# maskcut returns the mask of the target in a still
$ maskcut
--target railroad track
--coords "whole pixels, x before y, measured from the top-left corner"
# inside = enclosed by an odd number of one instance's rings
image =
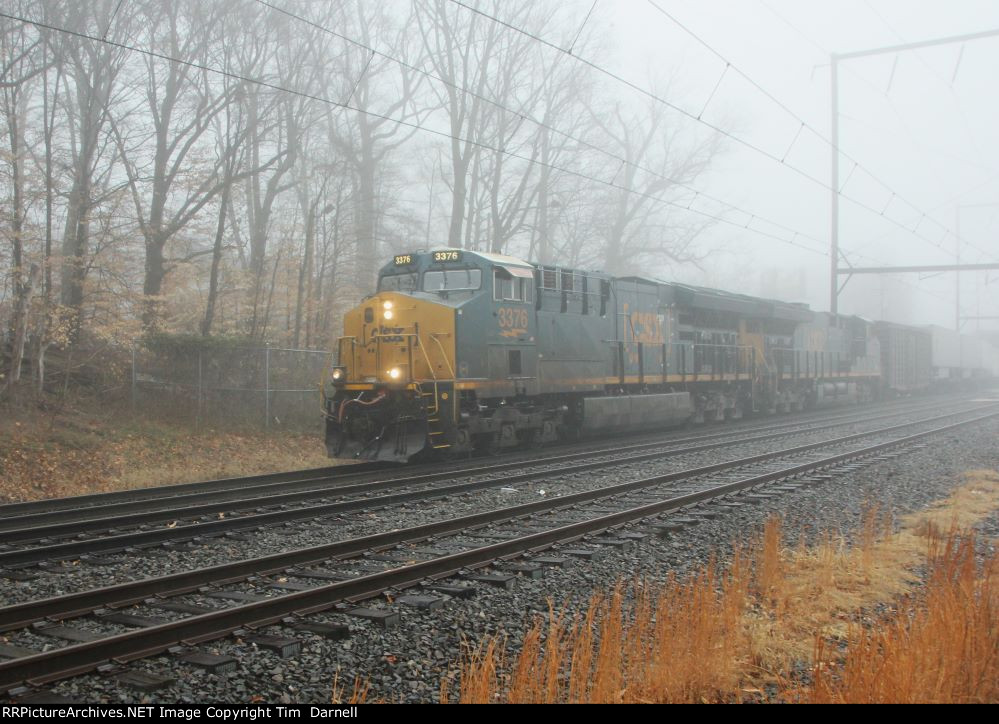
[[[617,448],[611,457],[603,451],[573,453],[532,460],[529,464],[519,461],[464,468],[458,472],[435,472],[339,486],[332,490],[311,487],[309,483],[299,483],[307,488],[296,492],[292,483],[283,484],[281,493],[263,497],[238,498],[234,492],[209,492],[170,499],[188,505],[151,511],[145,510],[142,503],[133,501],[79,511],[83,520],[64,510],[0,519],[0,575],[22,577],[21,568],[41,562],[67,560],[195,539],[207,540],[262,527],[324,519],[364,511],[548,478],[592,471],[743,444],[776,441],[798,434],[819,432],[852,423],[839,420],[809,427],[779,425],[776,431],[740,436],[729,433],[637,444]],[[910,410],[873,416],[866,414],[865,423],[914,413]],[[982,405],[962,408],[954,414],[968,414]],[[921,419],[896,428],[926,423]],[[105,517],[85,517],[87,512],[95,512]],[[312,503],[301,507],[288,507],[300,503]],[[452,482],[457,476],[468,480]]]
[[[952,418],[949,423],[899,437],[895,434],[917,423],[893,426],[671,473],[640,478],[572,494],[278,554],[0,608],[0,630],[28,636],[80,641],[52,651],[23,655],[0,664],[0,690],[19,697],[34,686],[97,669],[110,672],[128,662],[166,651],[191,658],[190,646],[239,632],[278,647],[286,637],[260,635],[259,629],[277,624],[285,630],[337,635],[329,624],[310,623],[310,615],[413,586],[460,596],[467,586],[442,585],[441,581],[463,573],[473,580],[501,579],[507,574],[474,574],[487,566],[525,573],[545,565],[558,565],[556,556],[536,556],[538,552],[585,539],[585,548],[558,551],[562,556],[585,555],[599,545],[626,545],[647,535],[643,532],[607,532],[641,522],[650,529],[684,525],[676,514],[719,515],[727,507],[744,505],[829,480],[837,471],[851,471],[924,444],[930,438],[996,417],[999,409],[994,404],[970,417],[955,413],[930,419]],[[144,615],[147,609],[191,614],[177,620],[159,621]],[[102,620],[135,629],[111,634],[99,631]],[[205,601],[242,601],[237,605],[210,611]],[[367,609],[350,609],[345,612],[368,616]],[[427,597],[414,596],[412,603],[419,606]],[[76,618],[75,627],[58,622]],[[198,602],[185,604],[182,599],[194,596]],[[17,654],[7,645],[0,654]],[[138,608],[123,614],[124,608],[138,604]],[[709,502],[717,509],[704,511]]]
[[[334,490],[337,486],[361,482],[376,475],[382,478],[403,471],[402,478],[425,472],[458,476],[464,470],[484,465],[482,458],[469,462],[433,463],[405,466],[382,463],[367,463],[333,466],[233,478],[168,485],[54,499],[30,501],[0,505],[0,522],[38,515],[50,515],[46,522],[94,517],[129,511],[129,507],[114,507],[134,502],[133,510],[147,510],[152,506],[164,508],[177,507],[193,496],[233,493],[242,498],[257,497],[291,489],[324,488]],[[648,444],[668,444],[728,437],[758,430],[800,429],[808,424],[855,420],[877,419],[885,414],[900,414],[941,407],[941,400],[918,400],[863,407],[847,411],[827,409],[795,416],[793,421],[775,423],[775,418],[729,424],[720,432],[681,432],[655,433],[649,436]],[[500,465],[515,466],[547,457],[549,453],[533,452],[503,457]],[[588,441],[579,445],[565,445],[568,449],[579,448],[589,455],[621,449],[620,443],[601,445]],[[871,418],[872,412],[879,412],[878,417]]]

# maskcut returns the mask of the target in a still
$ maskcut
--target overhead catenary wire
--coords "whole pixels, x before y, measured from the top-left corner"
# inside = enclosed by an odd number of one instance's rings
[[[125,0],[118,0],[118,1],[113,11],[110,16],[106,27],[103,36],[104,39],[106,39],[109,33],[114,20],[122,5]]]
[[[357,112],[445,138],[467,142],[487,150],[552,168],[576,177],[646,198],[658,203],[689,211],[694,214],[786,244],[817,255],[828,256],[828,252],[797,243],[796,237],[811,238],[797,231],[790,240],[750,225],[756,219],[771,223],[763,217],[752,215],[745,224],[699,210],[690,206],[632,189],[567,168],[530,159],[517,153],[420,125],[406,120],[393,118],[353,106],[349,104],[237,73],[174,57],[166,54],[73,30],[14,15],[0,11],[0,17],[87,40],[107,44],[120,49],[195,68],[207,72],[348,110]],[[935,294],[899,279],[899,282],[918,291],[940,298]],[[871,259],[868,255],[858,254],[857,256]]]
[[[168,62],[176,63],[243,82],[377,118],[443,138],[460,141],[483,149],[542,166],[588,181],[648,199],[654,202],[686,211],[704,218],[740,229],[745,229],[761,236],[817,254],[827,256],[827,252],[798,243],[795,238],[787,239],[759,228],[748,225],[667,199],[634,189],[556,164],[543,162],[512,151],[405,120],[391,117],[345,103],[234,72],[171,56],[167,54],[74,30],[69,29],[0,11],[0,17],[34,26],[43,29],[113,46],[125,51],[137,53]]]
[[[136,52],[170,62],[180,63],[212,73],[334,106],[376,117],[446,138],[464,141],[466,139],[400,119],[395,119],[330,99],[281,86],[277,84],[200,64],[111,40],[107,40],[84,33],[54,26],[0,12],[2,17],[89,40],[108,44],[132,52]],[[556,165],[536,162],[577,177],[644,197],[656,202],[683,209],[718,222],[749,231],[761,236],[822,256],[828,256],[828,252],[797,243],[797,237],[812,238],[800,232],[795,232],[790,240],[751,226],[755,219],[769,223],[774,223],[756,215],[750,215],[749,221],[744,224],[722,217],[712,215],[687,205],[680,204]],[[471,144],[528,161],[532,160],[517,154],[472,140]],[[939,295],[916,286],[902,279],[896,281],[919,292],[943,299]],[[857,257],[881,262],[865,254],[856,254]],[[698,195],[712,198],[703,193],[695,191],[694,201]],[[786,227],[774,225],[791,231]]]
[[[801,128],[806,129],[832,149],[834,142],[802,118],[798,114],[745,72],[735,65],[728,58],[653,0],[646,0],[650,5],[719,59],[725,63],[726,71],[730,68],[771,101],[801,124]],[[834,149],[838,156],[853,164],[851,174],[858,169],[892,195],[886,207],[897,199],[919,214],[921,219],[927,216],[922,209],[903,197],[862,163],[837,145]],[[946,225],[931,217],[929,220],[952,236],[953,231]],[[937,243],[914,234],[917,238],[921,238],[937,248],[944,249]],[[896,69],[893,65],[888,83],[889,89]],[[882,21],[888,24],[881,14],[874,11]],[[845,182],[838,191],[842,196],[842,189],[846,186]]]
[[[811,36],[803,31],[800,27],[789,20],[782,14],[776,10],[765,0],[757,0],[763,7],[792,31],[824,55],[828,56],[832,55],[831,51],[819,43]],[[914,146],[920,147],[907,123],[889,95],[882,90],[876,87],[865,77],[854,71],[850,70],[851,74],[875,92],[884,98],[909,137]],[[951,251],[941,246],[943,240],[948,236],[957,236],[950,228],[931,218],[933,221],[945,231],[943,239],[933,245],[950,255]],[[871,8],[900,40],[905,40],[884,18],[880,13]],[[967,245],[986,255],[991,255],[994,253],[985,250],[972,243],[962,240],[962,243]],[[981,165],[968,159],[955,157],[955,159],[963,163],[981,168]],[[928,214],[949,204],[950,203],[940,204],[929,209]],[[851,176],[856,167],[853,168],[846,180]],[[845,188],[846,182],[845,180],[840,189]],[[925,60],[920,56],[920,60],[926,65]],[[951,84],[951,91],[953,94],[954,90]],[[951,200],[957,200],[958,196]]]
[[[878,209],[837,189],[833,189],[828,183],[791,164],[782,161],[781,157],[757,145],[697,116],[686,109],[604,67],[577,54],[572,54],[571,57],[600,73],[659,103],[729,139],[791,170],[809,181],[882,218],[908,233],[934,246],[938,244],[922,234],[914,233],[902,222],[884,214]],[[569,54],[565,49],[537,35],[468,4],[462,0],[448,0],[453,4],[534,40],[558,52]],[[954,235],[948,228],[946,234]],[[922,213],[918,208],[913,207],[918,213]]]
[[[581,24],[570,45],[568,51],[571,54],[575,47],[576,41],[577,43],[599,0],[594,0],[582,23]]]

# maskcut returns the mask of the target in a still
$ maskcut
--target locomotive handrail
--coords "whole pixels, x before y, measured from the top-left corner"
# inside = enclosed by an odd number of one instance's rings
[[[439,336],[449,336],[449,333],[444,333],[432,332],[430,335],[432,339],[436,342],[441,351],[444,361],[448,368],[452,380],[456,379],[456,376],[445,351],[439,339]]]
[[[338,364],[342,366],[342,344],[344,340],[351,340],[351,352],[350,365],[349,369],[352,371],[356,371],[357,367],[356,362],[356,344],[357,340],[356,336],[350,335],[345,335],[337,338],[336,346],[337,360]]]
[[[432,332],[430,335],[440,349],[443,358],[453,381],[456,381],[456,376],[448,358],[445,350],[440,341],[439,336],[446,335],[450,333],[442,333]],[[458,418],[457,409],[458,394],[452,394],[452,419],[456,422]],[[435,404],[439,405],[438,401],[436,377],[435,375]]]

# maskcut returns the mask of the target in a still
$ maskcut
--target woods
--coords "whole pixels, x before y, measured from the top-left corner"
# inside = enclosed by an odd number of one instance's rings
[[[608,63],[615,53],[603,37],[601,12],[547,0],[483,0],[477,13],[449,0],[336,0],[328,3],[252,0],[11,0],[0,8],[0,320],[3,331],[3,393],[31,378],[34,390],[44,390],[46,352],[54,347],[68,354],[125,345],[149,333],[239,337],[252,344],[328,349],[338,333],[342,312],[372,290],[377,269],[394,253],[432,246],[452,246],[624,273],[657,270],[697,258],[692,243],[705,223],[681,209],[691,183],[707,170],[720,145],[661,104],[637,102],[577,59]]]

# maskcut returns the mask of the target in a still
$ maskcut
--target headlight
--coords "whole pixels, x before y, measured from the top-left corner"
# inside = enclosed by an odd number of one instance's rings
[[[399,379],[401,375],[401,370],[397,367],[396,367],[389,370],[388,373],[389,377],[393,380]]]
[[[331,374],[331,378],[335,381],[340,381],[344,376],[344,372],[342,368],[334,368]]]
[[[386,309],[384,312],[384,319],[389,320],[393,319],[394,315],[394,314],[390,309]]]
[[[393,308],[393,302],[389,300],[385,300],[383,304],[383,308],[386,310],[389,310]]]

